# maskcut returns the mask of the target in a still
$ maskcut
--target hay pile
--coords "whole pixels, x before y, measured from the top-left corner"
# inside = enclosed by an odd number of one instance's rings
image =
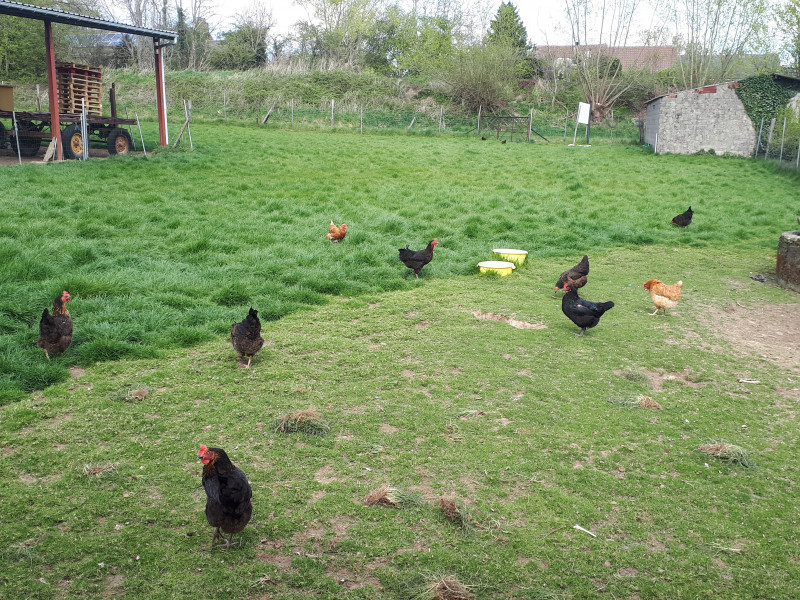
[[[738,464],[746,468],[751,466],[748,453],[745,449],[735,445],[723,442],[712,442],[712,443],[700,445],[698,449],[702,452],[709,455],[734,464]]]
[[[420,600],[466,600],[474,597],[473,593],[469,592],[468,587],[461,583],[454,576],[436,576],[428,581],[423,592],[416,597]]]
[[[311,408],[310,409],[290,412],[275,419],[273,424],[273,428],[276,433],[295,433],[297,432],[320,436],[327,434],[330,430],[330,425],[318,412]]]
[[[471,529],[475,525],[475,520],[463,504],[454,498],[441,497],[439,503],[440,508],[446,520],[460,527],[465,530]]]
[[[364,505],[369,506],[383,505],[398,508],[418,506],[424,505],[425,501],[421,495],[412,491],[387,485],[385,484],[375,489],[370,491],[363,501]]]

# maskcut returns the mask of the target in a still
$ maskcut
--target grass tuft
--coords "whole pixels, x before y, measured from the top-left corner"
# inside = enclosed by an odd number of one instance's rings
[[[460,527],[466,531],[473,529],[476,523],[475,519],[462,502],[454,498],[446,497],[442,497],[439,502],[439,506],[446,520]]]
[[[461,583],[455,576],[449,575],[430,575],[426,577],[421,590],[414,596],[414,600],[467,600],[476,596],[469,591],[469,587]]]
[[[364,506],[372,506],[383,505],[398,508],[406,508],[422,506],[427,503],[420,494],[403,488],[399,488],[384,484],[370,491],[363,501]]]
[[[622,376],[629,381],[650,387],[652,384],[651,379],[643,369],[635,367],[627,367],[622,370]]]
[[[724,442],[713,442],[706,444],[699,445],[699,451],[719,459],[748,468],[751,466],[748,452],[740,446]]]
[[[660,410],[663,408],[660,404],[648,396],[642,395],[638,395],[634,397],[620,397],[610,398],[607,402],[627,408],[652,408]]]
[[[126,387],[119,390],[116,395],[116,399],[120,401],[130,402],[133,401],[140,401],[145,399],[149,396],[150,388],[145,385],[136,384],[132,386]]]
[[[326,435],[330,430],[330,424],[315,410],[311,407],[310,409],[290,412],[279,417],[273,422],[273,430],[277,433],[305,433],[310,435],[321,436]]]

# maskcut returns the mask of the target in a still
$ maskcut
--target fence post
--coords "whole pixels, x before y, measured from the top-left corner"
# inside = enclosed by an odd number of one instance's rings
[[[335,122],[334,103],[334,99],[332,99],[331,102],[331,126],[333,130],[335,127]]]
[[[477,128],[477,132],[479,136],[481,133],[481,117],[482,105],[479,105],[478,117]]]
[[[784,118],[783,126],[782,131],[782,136],[780,152],[779,157],[779,162],[782,162],[783,149],[784,149],[785,136],[786,122],[786,118]]]
[[[770,146],[772,142],[772,137],[776,120],[775,118],[771,119],[768,137],[767,144],[765,152],[765,161],[767,160]]]
[[[533,110],[532,107],[530,111],[529,124],[527,136],[527,141],[529,142],[531,141],[532,123]]]
[[[362,136],[363,134],[363,102],[360,106],[360,132]]]
[[[796,165],[796,169],[800,168],[800,141],[799,139],[798,145],[797,156]]]
[[[227,95],[225,91],[223,94],[223,110],[224,120],[227,120]]]
[[[295,100],[291,99],[291,125],[293,128],[294,120],[294,101]]]
[[[416,120],[416,116],[414,116],[411,122],[407,128],[408,131],[410,131],[413,126],[414,125]]]
[[[443,122],[443,105],[441,105],[440,108],[439,130],[439,134],[440,132],[441,134]]]
[[[762,117],[758,135],[754,158],[757,158],[757,155],[760,147],[764,121],[765,117]]]

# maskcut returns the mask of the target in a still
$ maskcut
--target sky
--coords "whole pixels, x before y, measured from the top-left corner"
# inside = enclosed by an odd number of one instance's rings
[[[556,0],[519,0],[513,3],[517,8],[518,13],[528,33],[529,40],[538,45],[571,43],[569,32],[557,30],[564,25],[564,4]],[[293,0],[262,0],[272,11],[276,24],[275,33],[286,34],[295,22],[309,18],[305,10],[295,4]],[[245,12],[253,4],[255,0],[218,0],[215,11],[218,24],[216,28],[218,32],[230,30],[237,14]],[[492,9],[492,17],[496,13],[501,1],[497,0]]]

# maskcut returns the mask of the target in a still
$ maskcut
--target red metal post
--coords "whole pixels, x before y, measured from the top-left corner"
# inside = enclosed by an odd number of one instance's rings
[[[45,33],[46,56],[49,100],[49,106],[51,118],[50,126],[52,135],[58,140],[57,145],[56,160],[63,161],[63,151],[60,134],[60,121],[56,70],[54,44],[52,30],[52,25],[50,21],[44,21]]]
[[[156,77],[156,90],[157,108],[159,128],[159,138],[161,147],[168,145],[167,134],[167,126],[164,78],[162,57],[163,47],[160,43],[159,39],[153,37],[154,45],[155,71]]]

